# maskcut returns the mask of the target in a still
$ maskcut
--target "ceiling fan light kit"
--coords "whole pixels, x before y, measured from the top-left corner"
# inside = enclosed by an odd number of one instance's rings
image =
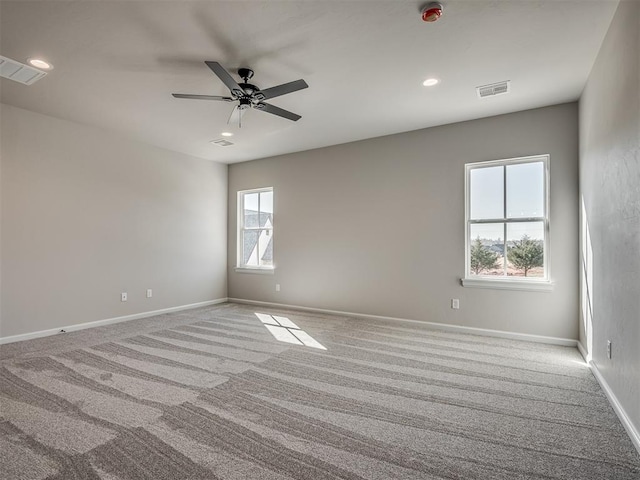
[[[302,79],[261,90],[255,85],[248,82],[254,75],[253,69],[245,68],[238,69],[238,74],[243,81],[239,84],[223,66],[217,62],[205,61],[205,63],[230,90],[230,97],[219,96],[188,94],[172,94],[175,98],[232,102],[238,102],[231,114],[227,123],[236,123],[235,116],[237,119],[238,127],[242,127],[242,117],[247,110],[255,109],[294,121],[300,120],[301,116],[263,101],[307,88],[307,83]]]

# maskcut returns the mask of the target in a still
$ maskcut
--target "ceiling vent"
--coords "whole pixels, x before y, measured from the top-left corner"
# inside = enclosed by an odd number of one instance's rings
[[[31,85],[40,79],[44,77],[47,73],[32,67],[13,60],[6,57],[0,56],[0,76],[27,85]]]
[[[217,140],[213,140],[209,143],[211,143],[215,145],[224,147],[228,146],[232,146],[235,144],[234,143],[228,140],[224,139],[215,139]]]
[[[509,93],[510,89],[510,81],[504,81],[492,84],[476,87],[477,93],[479,98],[489,97]]]

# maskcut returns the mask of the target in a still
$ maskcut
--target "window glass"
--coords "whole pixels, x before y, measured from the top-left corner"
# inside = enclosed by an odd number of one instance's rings
[[[273,213],[273,191],[266,191],[264,192],[260,192],[260,211],[269,214]]]
[[[249,193],[244,195],[244,228],[250,228],[259,226],[259,193]]]
[[[470,261],[470,273],[473,275],[504,275],[504,223],[487,223],[485,224],[474,224],[470,225],[469,257]]]
[[[544,216],[544,164],[541,162],[529,163],[509,165],[506,166],[507,184],[507,218],[527,218]]]
[[[259,241],[259,248],[260,266],[273,266],[273,230],[261,230]]]
[[[244,230],[243,235],[243,264],[247,266],[258,266],[258,246],[259,230]]]
[[[520,223],[507,223],[507,275],[521,277],[544,277],[544,222],[520,222]]]
[[[493,167],[479,168],[471,170],[470,175],[470,191],[471,201],[470,205],[471,209],[470,213],[472,219],[495,219],[504,217],[504,168],[500,166]]]

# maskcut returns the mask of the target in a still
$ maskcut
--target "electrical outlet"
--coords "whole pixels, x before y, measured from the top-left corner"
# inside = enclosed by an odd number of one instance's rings
[[[121,302],[126,302],[128,298],[128,296],[126,292],[122,292],[121,295]]]
[[[275,291],[278,292],[280,291],[280,284],[276,284],[275,287]]]
[[[146,297],[148,298],[152,298],[153,294],[153,293],[152,289],[147,289],[146,293]]]
[[[608,340],[607,343],[607,358],[610,359],[612,358],[612,344],[610,340]]]
[[[451,308],[454,309],[458,309],[460,308],[459,299],[457,299],[453,298],[455,299],[451,299]]]

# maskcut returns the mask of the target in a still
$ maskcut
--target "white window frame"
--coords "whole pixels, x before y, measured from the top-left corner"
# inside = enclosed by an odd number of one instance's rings
[[[273,187],[262,187],[248,190],[242,190],[237,192],[237,243],[236,248],[237,254],[237,258],[235,271],[241,273],[273,274],[275,269],[275,262],[269,266],[257,266],[244,264],[243,240],[244,236],[243,234],[245,230],[270,230],[270,235],[273,241],[274,224],[273,219],[274,214],[272,212],[272,223],[271,227],[255,227],[245,228],[244,223],[244,201],[245,195],[250,194],[268,192],[274,193]],[[260,197],[258,194],[258,208],[260,208]],[[274,211],[275,209],[275,195],[274,197]]]
[[[550,155],[537,155],[531,156],[471,163],[465,164],[465,271],[462,281],[462,286],[484,288],[518,290],[551,291],[554,287],[551,279],[550,256]],[[507,241],[506,228],[509,223],[536,222],[542,221],[544,226],[544,278],[509,277],[505,275],[501,277],[493,276],[470,276],[470,243],[471,225],[486,223],[504,223],[505,232],[504,236],[505,250]],[[516,218],[508,218],[506,214],[507,198],[507,184],[506,167],[511,165],[542,162],[544,166],[544,216],[538,217]],[[470,219],[471,206],[470,189],[471,185],[470,176],[472,170],[480,168],[494,167],[501,166],[505,167],[503,177],[504,211],[503,218],[474,220]]]

